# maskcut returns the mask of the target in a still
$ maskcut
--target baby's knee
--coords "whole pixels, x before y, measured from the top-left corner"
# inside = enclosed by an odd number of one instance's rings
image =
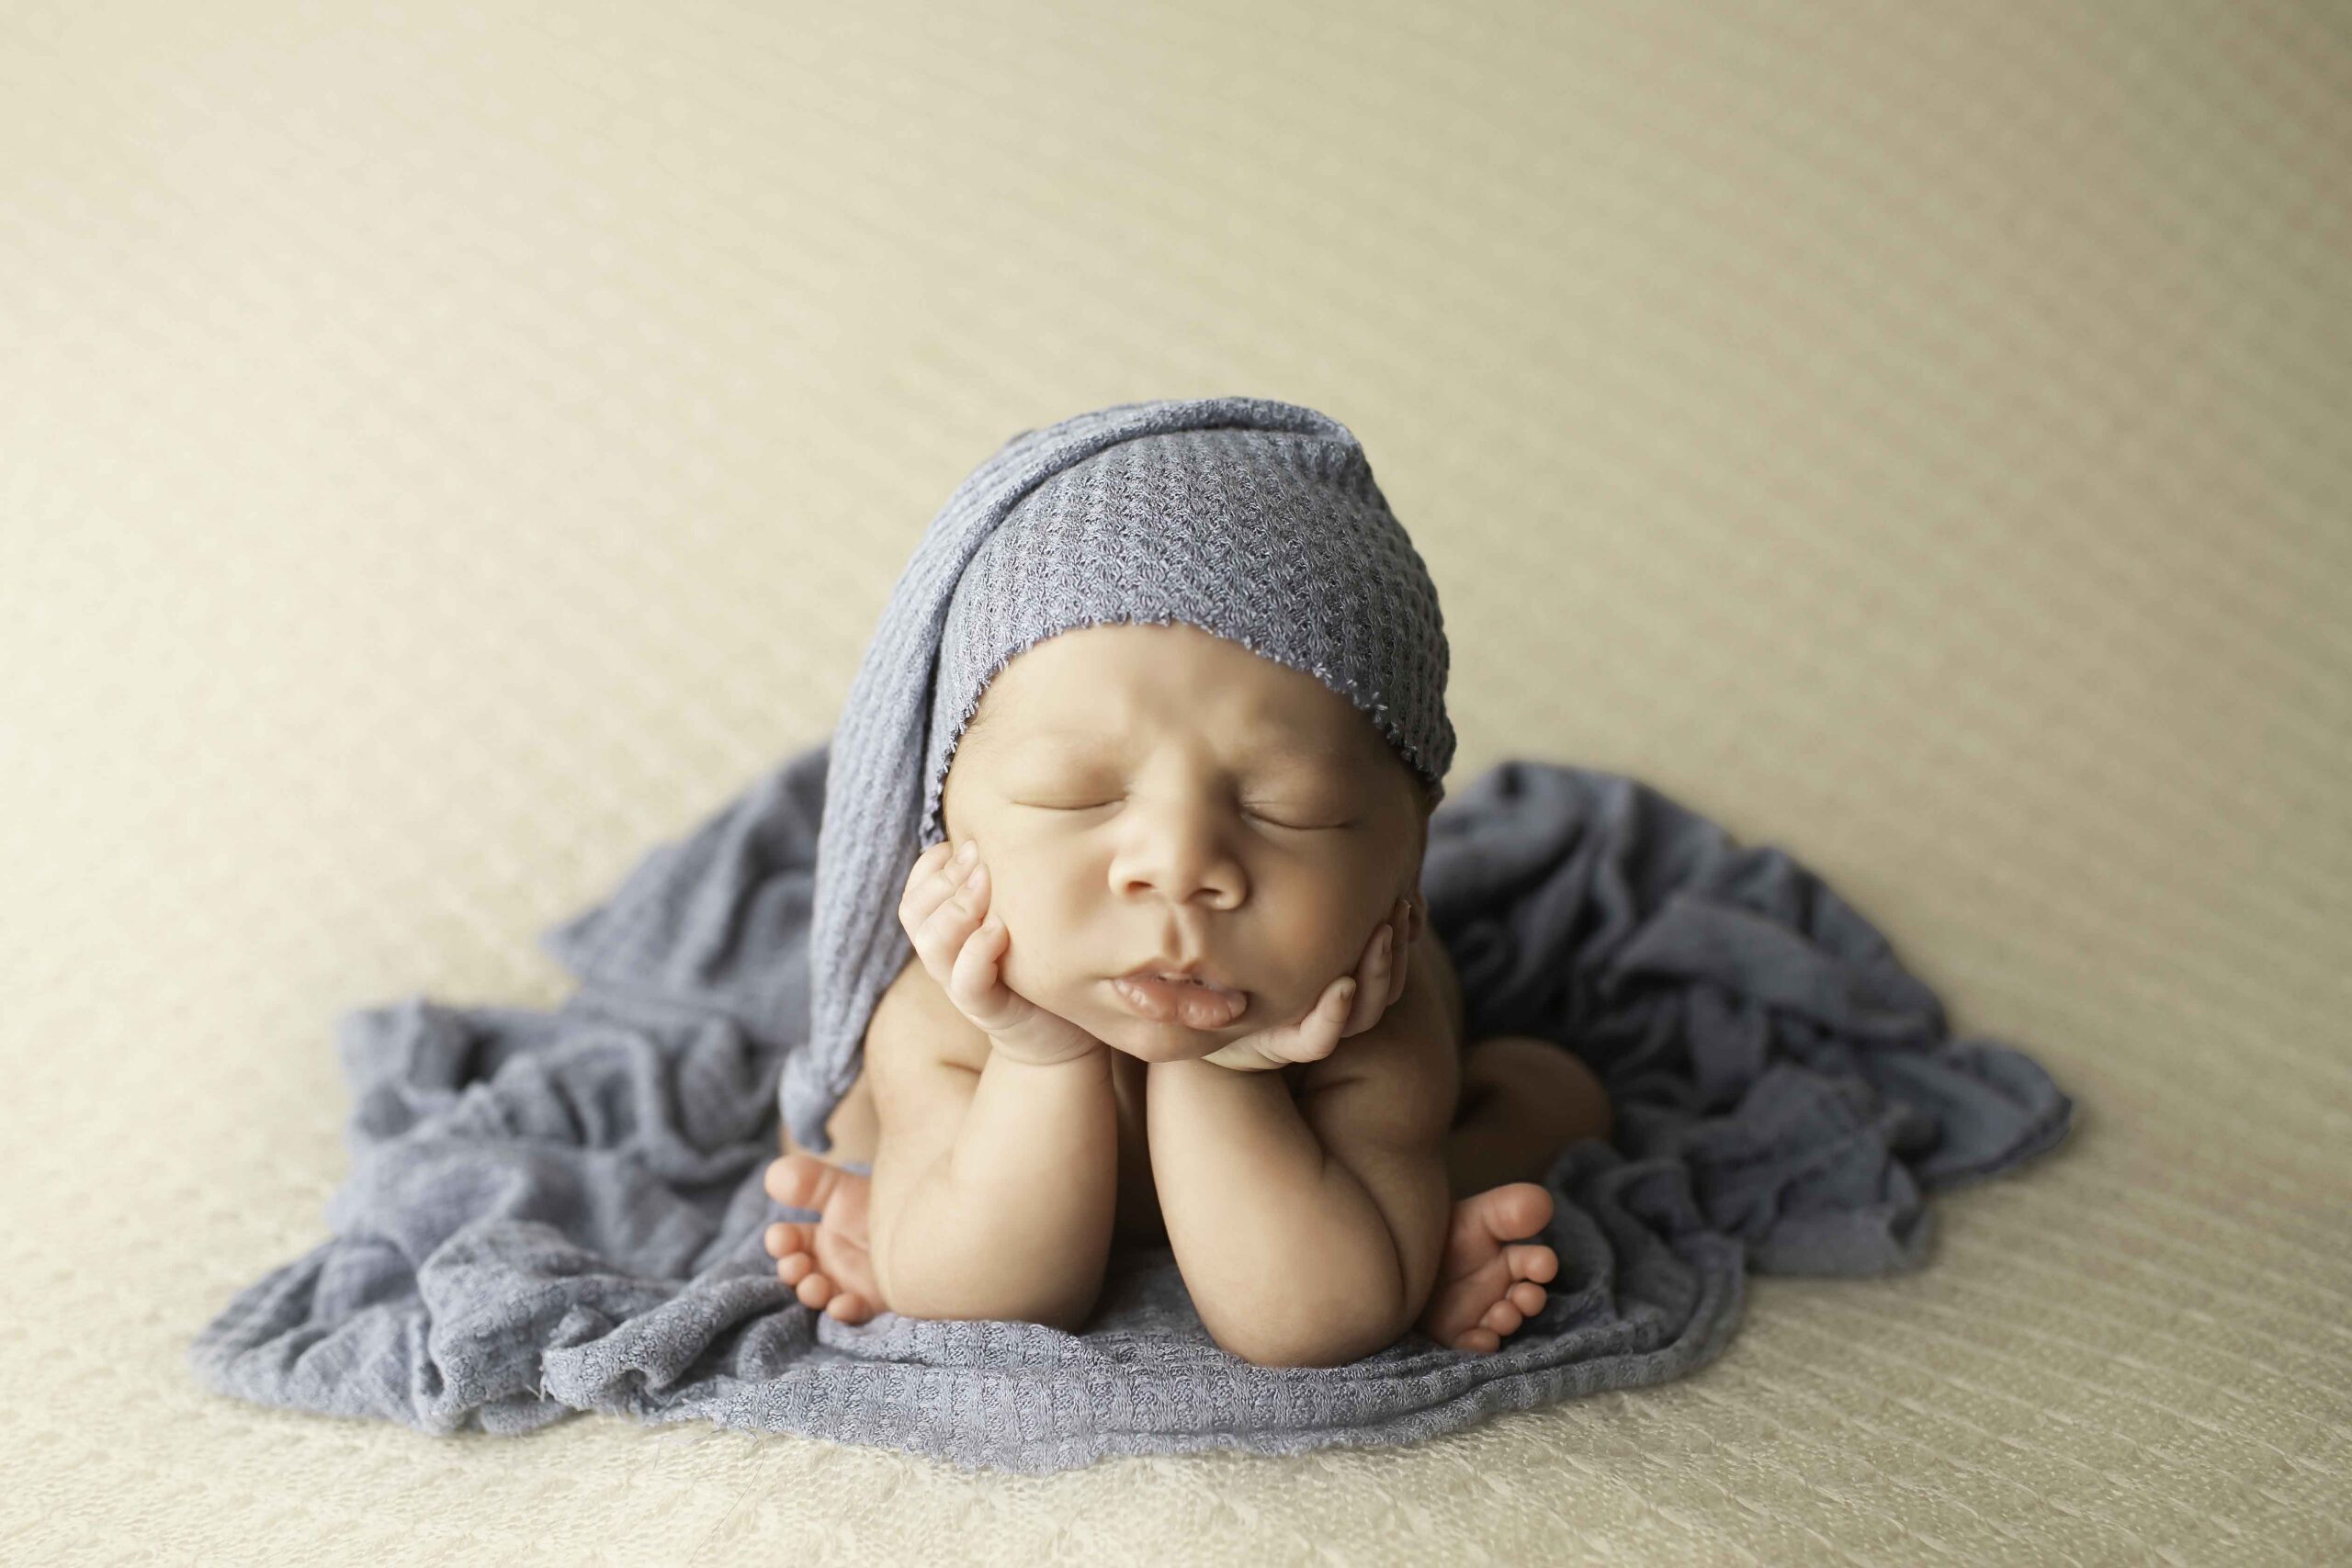
[[[1463,1073],[1465,1100],[1475,1089],[1483,1092],[1501,1091],[1517,1109],[1564,1135],[1608,1138],[1613,1130],[1613,1105],[1598,1075],[1572,1050],[1550,1041],[1528,1035],[1501,1035],[1480,1040],[1464,1055]]]

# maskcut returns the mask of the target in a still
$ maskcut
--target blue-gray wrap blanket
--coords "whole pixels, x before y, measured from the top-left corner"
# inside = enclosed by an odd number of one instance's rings
[[[521,1434],[581,1410],[783,1431],[914,1450],[966,1465],[1046,1472],[1115,1455],[1220,1447],[1288,1453],[1336,1443],[1402,1443],[1574,1394],[1674,1379],[1717,1356],[1742,1317],[1744,1271],[1864,1276],[1921,1267],[1935,1232],[1923,1195],[2010,1168],[2064,1138],[2074,1105],[2030,1055],[1992,1040],[1950,1038],[1940,1003],[1861,915],[1781,851],[1737,847],[1721,828],[1632,778],[1531,761],[1505,761],[1449,798],[1432,818],[1422,889],[1463,982],[1470,1037],[1528,1032],[1567,1044],[1598,1071],[1617,1107],[1613,1143],[1577,1143],[1549,1170],[1558,1268],[1545,1309],[1484,1357],[1440,1347],[1418,1334],[1342,1368],[1261,1368],[1225,1352],[1201,1326],[1167,1247],[1116,1251],[1101,1307],[1083,1334],[1017,1322],[923,1321],[887,1313],[849,1326],[800,1304],[762,1247],[769,1222],[816,1216],[775,1205],[761,1179],[777,1151],[779,1068],[809,1019],[808,922],[828,748],[820,744],[766,774],[684,839],[650,852],[611,897],[541,937],[580,985],[557,1011],[442,1005],[420,997],[343,1016],[336,1043],[353,1093],[349,1177],[326,1208],[331,1238],[241,1292],[189,1348],[204,1385],[255,1403],[450,1430]]]

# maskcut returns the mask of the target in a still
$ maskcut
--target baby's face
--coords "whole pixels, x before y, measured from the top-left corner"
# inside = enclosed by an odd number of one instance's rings
[[[1315,678],[1188,625],[1110,624],[1067,630],[1018,655],[989,684],[953,760],[942,798],[951,840],[977,840],[989,875],[990,905],[1010,932],[1003,982],[1115,1048],[1148,1062],[1198,1058],[1251,1032],[1297,1021],[1333,978],[1352,972],[1368,939],[1399,897],[1417,897],[1427,826],[1409,773],[1363,712]],[[1112,982],[1141,965],[1198,956],[1207,979],[1245,994],[1246,1008],[1220,1028],[1197,1028],[1141,1014]]]

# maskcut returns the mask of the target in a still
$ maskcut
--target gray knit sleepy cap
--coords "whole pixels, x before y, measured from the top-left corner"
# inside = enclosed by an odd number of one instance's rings
[[[1024,649],[1059,632],[1101,623],[1187,623],[1319,679],[1366,714],[1399,757],[1441,801],[1456,742],[1444,701],[1450,658],[1437,596],[1423,562],[1377,487],[1360,443],[1339,421],[1303,406],[1258,398],[1224,397],[1117,404],[1015,435],[967,476],[933,521],[898,583],[847,696],[829,750],[810,925],[811,1038],[787,1055],[779,1089],[780,1112],[796,1145],[820,1154],[831,1150],[823,1124],[857,1077],[866,1024],[877,1000],[913,953],[896,910],[913,861],[945,836],[941,800],[955,749],[991,679]]]

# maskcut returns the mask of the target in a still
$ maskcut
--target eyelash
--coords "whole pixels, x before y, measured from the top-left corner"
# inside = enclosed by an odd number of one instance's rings
[[[1303,832],[1337,830],[1337,826],[1328,827],[1317,825],[1305,826],[1279,821],[1250,810],[1245,805],[1244,813],[1270,826],[1283,829],[1288,831]],[[1063,807],[1043,806],[1036,808],[1052,811],[1077,812],[1098,810],[1113,803],[1103,802],[1093,805],[1080,807]]]

